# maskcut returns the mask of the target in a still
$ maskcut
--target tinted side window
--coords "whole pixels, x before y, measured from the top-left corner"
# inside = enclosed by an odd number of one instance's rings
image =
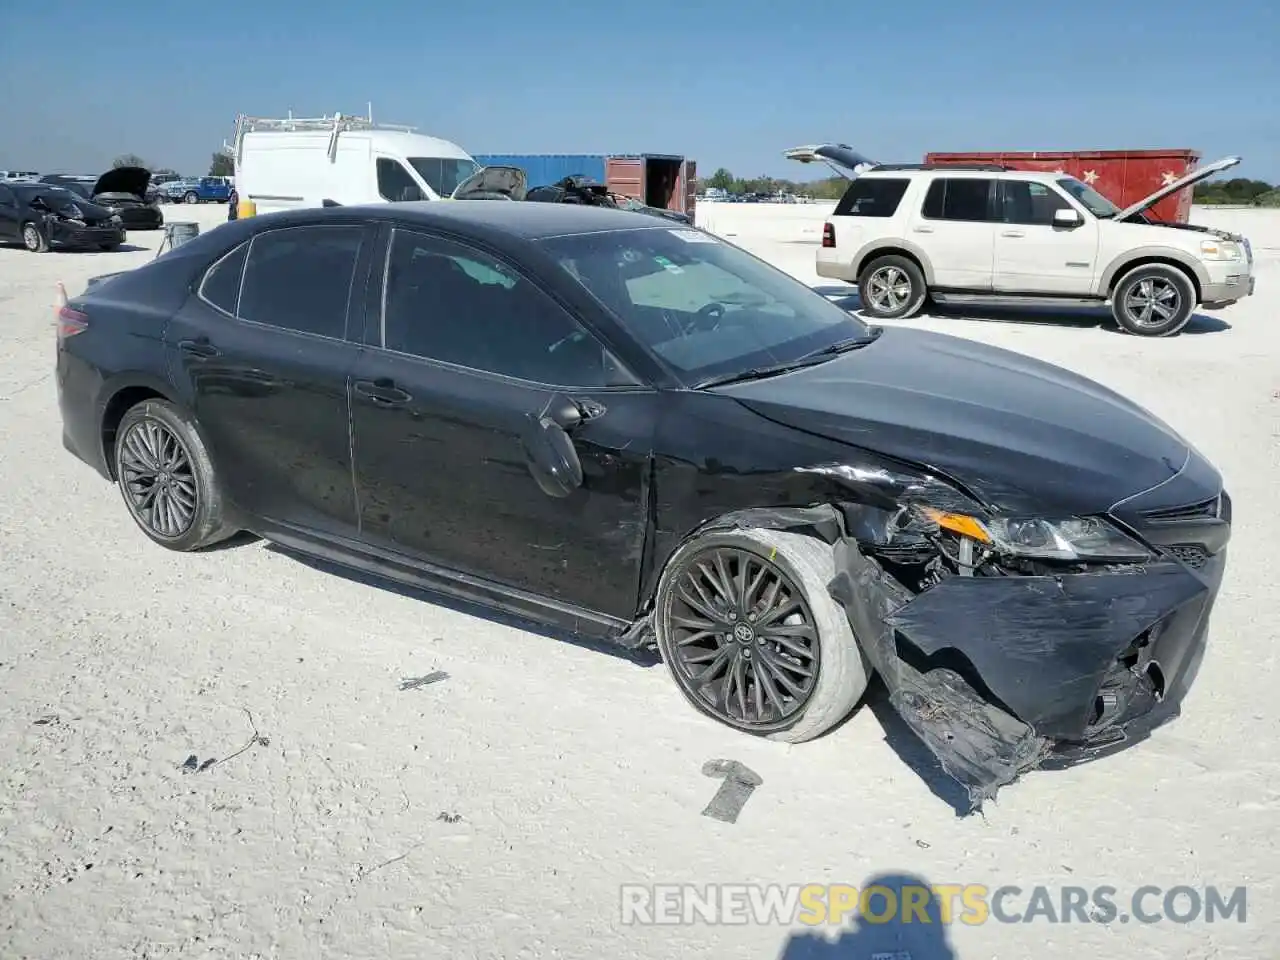
[[[630,384],[634,382],[604,349],[567,311],[542,291],[491,255],[455,242],[397,229],[390,248],[384,304],[384,347],[399,352],[544,384],[586,387]]]
[[[922,207],[922,216],[929,219],[965,221],[992,221],[991,198],[993,180],[970,178],[937,178],[931,184]]]
[[[0,186],[0,206],[4,206],[9,207],[16,206],[16,199],[14,194],[8,187]]]
[[[853,181],[839,202],[834,212],[834,216],[893,217],[909,183],[908,179],[870,178],[858,178]]]
[[[205,275],[199,291],[201,297],[217,308],[233,316],[237,313],[243,271],[250,244],[244,243],[215,263]]]
[[[422,192],[403,165],[394,159],[378,158],[376,165],[379,194],[386,200],[393,202],[405,202],[425,199]]]
[[[363,233],[360,225],[323,225],[287,228],[259,234],[251,241],[237,312],[240,318],[296,331],[340,339],[344,336],[353,278]]]
[[[1072,209],[1066,199],[1043,183],[1010,180],[1002,182],[1002,214],[1005,223],[1052,226],[1054,214],[1059,209]]]

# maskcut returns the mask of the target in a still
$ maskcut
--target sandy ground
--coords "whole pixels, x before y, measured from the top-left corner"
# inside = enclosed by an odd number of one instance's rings
[[[792,748],[738,735],[701,718],[681,700],[662,670],[559,641],[462,609],[319,570],[255,542],[192,557],[155,548],[136,531],[114,489],[62,450],[52,377],[54,282],[78,292],[87,277],[147,260],[159,235],[132,234],[133,253],[36,255],[0,248],[0,957],[8,958],[227,957],[780,958],[1145,958],[1264,957],[1280,938],[1274,892],[1280,827],[1280,730],[1277,723],[1276,480],[1280,466],[1280,369],[1275,328],[1280,275],[1280,218],[1271,213],[1196,211],[1196,217],[1245,229],[1259,255],[1259,294],[1169,340],[1145,341],[1098,327],[1098,316],[932,316],[907,322],[1011,347],[1080,371],[1130,395],[1174,424],[1222,468],[1235,499],[1236,537],[1205,666],[1182,719],[1137,750],[1071,772],[1034,774],[1005,792],[984,817],[962,818],[898,753],[913,750],[883,711],[864,709],[829,738]],[[895,946],[902,930],[865,926],[833,945],[776,925],[621,926],[620,883],[866,883],[880,875],[910,875],[929,883],[1113,885],[1122,900],[1139,885],[1249,885],[1247,923],[962,924]],[[706,206],[700,220],[808,281],[824,207]],[[699,815],[717,788],[700,767],[711,757],[737,758],[764,777],[735,825]],[[212,227],[222,209],[169,210]],[[440,670],[448,679],[406,691],[400,681]]]

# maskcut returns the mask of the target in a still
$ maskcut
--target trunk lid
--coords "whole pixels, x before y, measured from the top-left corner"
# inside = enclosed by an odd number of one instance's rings
[[[1167,183],[1154,193],[1122,210],[1116,215],[1115,220],[1122,221],[1147,210],[1166,197],[1195,184],[1215,174],[1235,166],[1241,162],[1241,156],[1228,156],[1212,163],[1195,168],[1182,176]]]
[[[151,176],[150,171],[142,167],[125,166],[111,169],[101,175],[93,187],[92,194],[96,196],[103,193],[122,193],[144,198]]]
[[[838,174],[848,179],[852,179],[869,169],[877,165],[876,162],[860,154],[848,145],[823,143],[796,147],[783,152],[783,156],[787,159],[802,163],[824,162]]]
[[[483,168],[461,183],[451,195],[451,199],[498,199],[523,200],[527,191],[527,176],[523,169],[512,166],[492,166]]]

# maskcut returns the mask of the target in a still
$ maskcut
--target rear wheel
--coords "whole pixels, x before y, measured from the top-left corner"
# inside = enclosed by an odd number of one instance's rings
[[[1161,264],[1150,264],[1137,267],[1122,277],[1113,290],[1112,301],[1113,316],[1122,329],[1135,335],[1155,337],[1173,335],[1182,330],[1189,322],[1196,304],[1195,289],[1187,275],[1175,267]]]
[[[237,531],[225,521],[225,504],[210,457],[195,425],[187,415],[166,401],[153,399],[138,404],[125,413],[115,436],[114,461],[117,481],[130,514],[145,534],[161,546],[180,552],[196,550],[228,538]]]
[[[927,294],[926,281],[919,266],[908,258],[897,255],[887,255],[875,259],[863,268],[858,283],[863,313],[878,319],[903,319],[913,316],[923,307]]]
[[[867,687],[868,667],[843,610],[831,597],[826,586],[835,574],[830,546],[812,537],[762,529],[710,533],[680,547],[668,564],[658,588],[654,623],[660,651],[683,695],[701,712],[737,730],[796,744],[818,736],[847,717]]]
[[[199,202],[199,197],[197,193],[193,192],[187,192],[184,196],[184,202],[188,204],[195,204]]]
[[[34,223],[28,222],[22,227],[22,236],[24,247],[31,252],[46,252],[50,249],[48,240]]]

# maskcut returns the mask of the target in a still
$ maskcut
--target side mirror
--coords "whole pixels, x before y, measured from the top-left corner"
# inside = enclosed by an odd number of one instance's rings
[[[541,490],[549,496],[561,499],[569,496],[583,484],[583,468],[573,443],[565,429],[550,416],[528,414],[525,420],[522,439],[527,467]]]
[[[1073,228],[1078,227],[1083,223],[1083,219],[1078,211],[1072,208],[1055,210],[1053,221],[1054,227]]]

